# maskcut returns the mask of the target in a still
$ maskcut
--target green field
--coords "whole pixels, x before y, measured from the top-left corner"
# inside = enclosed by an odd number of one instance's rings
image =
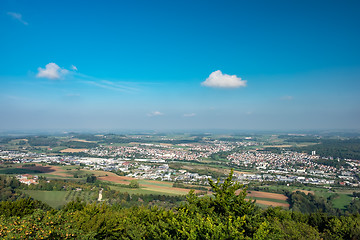
[[[275,202],[288,204],[289,203],[285,200],[275,199],[271,198],[267,198],[257,197],[250,196],[247,198],[254,200],[260,200],[272,202]]]
[[[139,180],[139,182],[138,180],[139,184],[144,184],[157,186],[164,187],[172,187],[173,183],[171,182],[166,182],[158,181],[154,182],[156,181],[146,180]]]
[[[98,192],[83,191],[51,191],[29,190],[22,190],[22,191],[30,196],[35,199],[43,202],[46,203],[52,207],[57,209],[64,205],[68,202],[76,200],[78,198],[83,201],[90,202],[96,200],[98,195]]]
[[[352,200],[352,199],[351,195],[345,194],[339,194],[340,196],[332,200],[333,205],[335,208],[344,209],[345,209],[346,204],[347,205],[349,205]]]
[[[149,190],[146,188],[138,188],[134,189],[130,188],[124,188],[119,186],[115,186],[111,185],[112,186],[108,186],[113,190],[115,190],[121,192],[127,192],[130,194],[145,194],[162,195],[168,195],[172,196],[181,195],[173,192],[168,192],[166,193],[154,190],[153,189]]]

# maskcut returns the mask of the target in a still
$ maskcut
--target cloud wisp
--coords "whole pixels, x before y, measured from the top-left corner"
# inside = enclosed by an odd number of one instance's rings
[[[53,80],[60,79],[62,78],[69,73],[69,71],[60,67],[55,63],[49,63],[43,68],[39,67],[38,70],[36,77],[41,78],[45,78]]]
[[[219,70],[212,72],[209,76],[205,81],[200,84],[207,87],[220,88],[233,88],[246,87],[247,83],[246,79],[245,81],[235,75],[232,75],[224,74]]]
[[[161,116],[165,114],[163,113],[158,111],[154,111],[148,114],[146,115],[150,117]]]
[[[194,113],[186,113],[182,115],[184,116],[182,117],[193,117],[197,115]]]
[[[105,80],[97,81],[93,81],[85,80],[81,82],[83,83],[94,86],[105,89],[121,92],[133,92],[125,87],[121,86],[109,81]],[[136,90],[138,89],[133,89]]]
[[[22,15],[22,14],[14,12],[7,12],[7,15],[11,16],[12,18],[18,21],[27,26],[28,24],[29,26],[28,22],[24,21]]]
[[[281,100],[286,101],[290,101],[294,99],[294,97],[289,95],[288,95],[281,97]]]
[[[69,75],[71,79],[76,80],[84,84],[91,85],[96,87],[115,91],[124,92],[136,92],[140,89],[127,85],[133,85],[137,83],[129,82],[120,82],[122,83],[106,80],[105,80],[90,76],[77,72],[78,68],[74,65],[71,65],[70,70],[62,68],[55,63],[49,63],[43,68],[39,67],[36,77],[41,78],[46,78],[52,80],[56,80],[63,79]]]
[[[74,73],[74,76],[78,77],[82,79],[81,82],[86,84],[94,86],[105,89],[122,92],[130,92],[128,93],[134,92],[138,92],[139,90],[140,89],[136,88],[124,85],[125,84],[119,84],[119,83],[107,80],[103,80],[93,77],[78,73]]]

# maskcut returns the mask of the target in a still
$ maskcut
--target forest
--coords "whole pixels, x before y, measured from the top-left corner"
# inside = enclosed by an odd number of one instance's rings
[[[331,158],[338,159],[336,158],[345,159],[351,159],[360,160],[360,138],[353,138],[351,139],[342,140],[338,139],[326,139],[322,140],[317,144],[304,147],[291,148],[291,150],[301,152],[306,152],[310,154],[312,151],[316,151],[316,154],[322,157]]]

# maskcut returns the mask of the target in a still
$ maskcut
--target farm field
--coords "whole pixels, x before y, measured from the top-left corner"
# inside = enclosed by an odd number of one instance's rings
[[[283,203],[272,201],[268,201],[264,200],[256,199],[256,204],[259,204],[264,205],[268,207],[270,206],[277,207],[289,208],[290,205],[287,203]]]
[[[134,179],[129,177],[124,176],[120,176],[113,173],[108,173],[104,174],[104,172],[98,171],[92,171],[90,172],[94,172],[95,176],[97,176],[98,180],[105,181],[105,182],[109,182],[121,184],[128,184],[131,182],[128,182]]]
[[[249,197],[260,198],[274,199],[279,200],[286,201],[287,199],[287,197],[285,195],[281,194],[265,192],[257,191],[250,191],[248,194]]]
[[[169,194],[180,195],[184,195],[190,192],[190,189],[176,188],[169,186],[163,185],[162,187],[159,183],[159,185],[155,185],[152,183],[149,184],[143,183],[139,186],[142,187],[146,189],[151,191],[155,191],[159,193],[160,194]],[[200,192],[197,190],[195,190],[195,192]]]
[[[52,175],[56,175],[62,177],[73,177],[73,175],[68,173],[67,172],[67,171],[62,168],[63,167],[50,165],[43,166],[39,164],[36,164],[36,166],[21,167],[22,169],[26,169],[36,171],[42,173],[51,173]]]
[[[133,193],[150,194],[171,195],[184,195],[190,192],[191,189],[177,188],[172,187],[173,183],[169,182],[156,181],[152,180],[138,180],[138,182],[140,186],[138,189],[126,188],[119,186],[109,186],[113,189],[116,190],[123,192]],[[107,179],[107,181],[113,183],[128,184],[129,184],[129,180],[124,180],[108,181],[111,178],[102,178],[102,177],[99,179]],[[129,178],[133,181],[135,179]],[[200,192],[197,190],[195,190],[195,192]]]
[[[256,200],[256,203],[268,206],[275,206],[273,207],[281,206],[279,207],[289,208],[290,205],[289,204],[287,201],[288,198],[285,195],[281,194],[265,192],[257,191],[249,191],[247,197],[247,199],[251,199]]]
[[[83,152],[89,149],[81,149],[67,148],[68,149],[64,149],[59,152],[64,153],[74,153]]]
[[[48,165],[36,164],[35,166],[17,165],[5,168],[0,168],[0,174],[12,174],[16,175],[21,174],[29,174],[41,176],[44,176],[48,178],[70,179],[74,179],[74,175],[94,175],[98,177],[104,177],[108,176],[109,178],[112,177],[115,179],[128,180],[132,180],[132,178],[126,177],[122,177],[110,172],[88,170],[84,169],[80,169],[79,166],[68,166]],[[80,179],[81,177],[77,178]]]

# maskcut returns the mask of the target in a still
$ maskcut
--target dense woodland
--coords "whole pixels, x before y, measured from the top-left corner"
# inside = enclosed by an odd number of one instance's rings
[[[354,138],[352,139],[343,140],[333,139],[326,139],[322,140],[317,144],[299,148],[291,148],[291,150],[301,152],[306,152],[310,154],[312,151],[316,151],[316,154],[322,157],[332,158],[337,159],[337,158],[344,159],[351,159],[360,160],[360,138]]]
[[[113,203],[98,203],[88,204],[80,201],[70,202],[59,210],[52,209],[45,204],[31,199],[18,196],[16,200],[12,199],[0,202],[0,237],[4,239],[16,238],[35,239],[171,239],[304,239],[304,235],[308,239],[360,239],[360,215],[347,213],[342,216],[330,215],[321,210],[311,213],[283,210],[279,208],[270,208],[263,210],[256,206],[254,201],[246,200],[246,188],[239,184],[232,181],[232,174],[230,174],[223,183],[209,181],[214,195],[200,197],[191,192],[181,205],[170,208],[165,208],[143,204],[130,207],[123,203],[132,198],[137,203],[154,201],[143,196],[135,198],[126,194],[120,195],[114,191],[106,191],[109,196],[120,201]],[[2,179],[2,184],[16,191],[17,183],[8,179]],[[297,198],[308,198],[304,194],[297,192],[291,201]],[[172,199],[165,197],[158,201],[177,201],[176,196]],[[296,206],[302,211],[302,206]],[[308,200],[311,202],[311,195]],[[306,199],[302,199],[306,203]]]

